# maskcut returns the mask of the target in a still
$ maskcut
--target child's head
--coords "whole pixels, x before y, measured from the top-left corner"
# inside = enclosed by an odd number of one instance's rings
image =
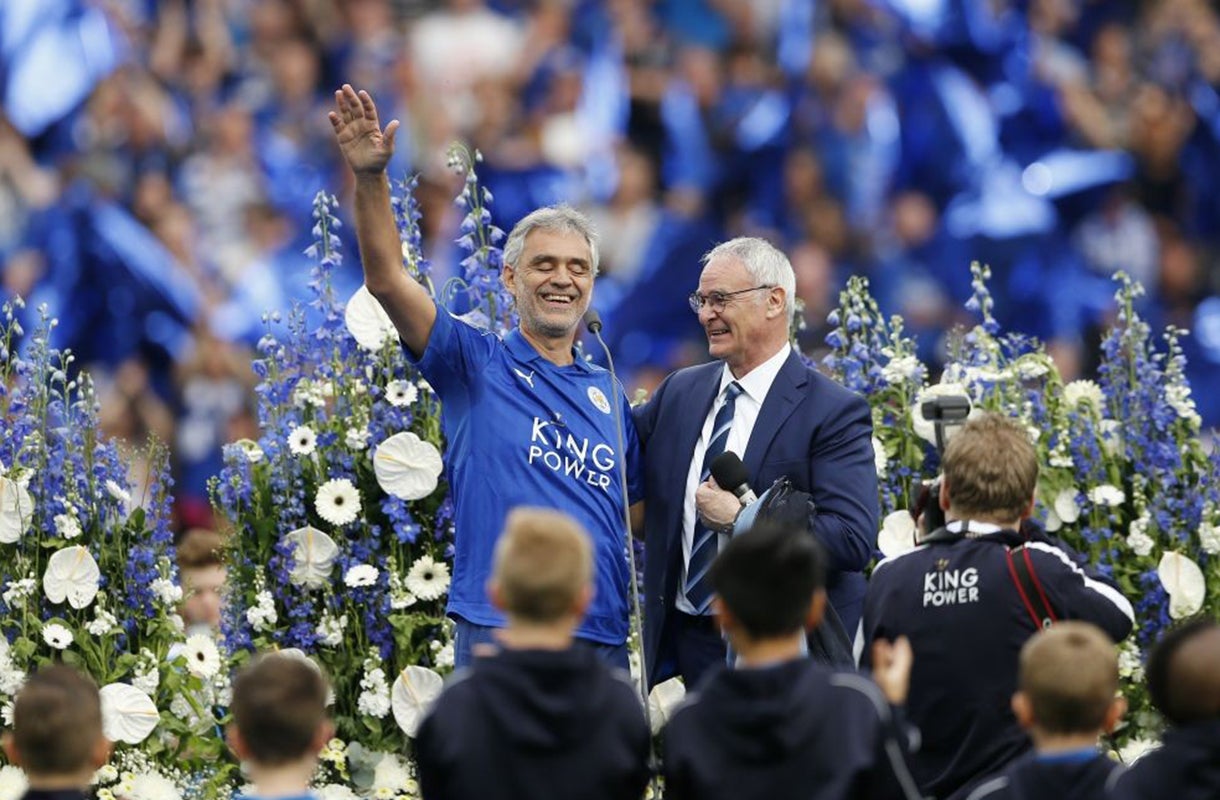
[[[732,539],[714,561],[709,575],[717,595],[717,608],[723,626],[731,636],[744,634],[754,640],[784,637],[814,627],[821,619],[825,604],[824,581],[825,566],[820,548],[809,533],[801,529],[761,522],[747,532]]]
[[[218,630],[221,621],[222,601],[221,596],[227,573],[220,553],[224,544],[222,536],[215,531],[202,528],[193,528],[186,531],[176,548],[181,581],[185,596],[181,606],[181,613],[186,625],[205,625]]]
[[[331,737],[333,729],[325,711],[329,685],[317,668],[301,659],[275,653],[265,653],[239,671],[233,682],[231,709],[233,721],[229,729],[229,741],[235,753],[241,760],[262,768],[277,768],[313,759]]]
[[[1056,736],[1088,735],[1094,738],[1113,729],[1126,709],[1125,701],[1118,696],[1119,678],[1116,648],[1104,632],[1092,624],[1078,621],[1065,621],[1041,631],[1029,639],[1020,652],[1018,690],[1013,699],[1013,710],[1020,724],[1038,734]]]
[[[1150,652],[1147,667],[1148,688],[1152,701],[1171,724],[1177,726],[1212,720],[1220,720],[1220,643],[1220,624],[1211,619],[1201,618],[1186,623],[1168,632]]]
[[[493,571],[488,588],[493,603],[509,617],[511,624],[548,625],[581,619],[592,595],[592,555],[589,537],[575,520],[561,512],[538,508],[518,508],[511,512],[495,549]]]
[[[87,786],[96,770],[105,764],[111,748],[103,734],[100,697],[96,684],[88,677],[65,665],[53,665],[40,670],[29,678],[18,693],[14,705],[12,734],[5,737],[5,749],[10,761],[22,767],[28,776],[31,786]]]

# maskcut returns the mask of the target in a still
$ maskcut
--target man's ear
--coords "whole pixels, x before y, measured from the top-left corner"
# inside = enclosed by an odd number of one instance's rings
[[[18,766],[22,766],[22,760],[20,752],[16,746],[14,738],[11,732],[5,732],[0,740],[0,744],[8,761],[12,764]]]
[[[515,270],[513,266],[505,263],[502,268],[500,278],[501,282],[510,293],[513,292],[515,285]]]
[[[1035,721],[1032,704],[1028,696],[1023,692],[1019,690],[1012,695],[1011,703],[1011,707],[1018,723],[1024,729],[1029,730],[1035,723]]]
[[[94,744],[93,750],[91,754],[92,758],[92,764],[95,771],[101,768],[109,761],[113,746],[111,742],[103,735],[99,735]]]
[[[1021,520],[1032,518],[1037,499],[1036,488],[1035,491],[1031,496],[1028,502],[1018,518]]]
[[[319,724],[311,743],[311,750],[314,755],[320,753],[326,746],[329,741],[334,737],[335,727],[332,721],[328,719]]]
[[[805,631],[813,631],[822,621],[824,617],[827,600],[827,596],[824,589],[820,588],[814,592],[809,609],[806,615],[805,622]]]
[[[248,749],[236,725],[231,723],[226,730],[226,741],[230,749],[239,762],[243,762],[248,760]]]
[[[1113,732],[1117,727],[1128,710],[1128,703],[1125,697],[1120,695],[1115,697],[1107,711],[1106,715],[1103,721],[1103,731],[1108,734]]]
[[[718,594],[714,595],[712,601],[712,609],[714,616],[718,619],[721,630],[728,634],[738,628],[738,623],[734,615]]]
[[[786,313],[786,294],[783,288],[777,286],[770,289],[767,295],[766,303],[767,315],[769,318]]]
[[[938,501],[942,511],[948,511],[951,503],[949,485],[947,479],[942,476],[940,480]]]

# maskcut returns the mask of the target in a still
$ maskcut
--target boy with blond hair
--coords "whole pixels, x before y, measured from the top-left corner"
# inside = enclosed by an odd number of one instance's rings
[[[329,688],[320,670],[304,660],[276,653],[268,653],[258,657],[239,672],[234,680],[231,709],[233,720],[227,731],[229,746],[243,765],[254,790],[243,799],[314,800],[309,785],[316,770],[318,754],[334,734],[334,728],[327,715],[326,706]]]
[[[969,800],[1038,800],[1051,797],[1067,800],[1103,800],[1122,771],[1121,766],[1099,751],[1099,736],[1113,731],[1127,708],[1125,700],[1118,695],[1119,677],[1115,646],[1105,633],[1091,623],[1063,622],[1035,635],[1022,648],[1019,661],[1018,691],[1013,695],[1012,708],[1018,722],[1029,733],[1035,752],[1015,762],[994,779],[985,782],[968,795]]]
[[[421,726],[414,748],[424,800],[522,800],[541,797],[574,797],[610,800],[639,799],[647,781],[649,736],[642,709],[628,676],[606,666],[590,647],[575,642],[573,636],[594,593],[590,540],[576,521],[561,512],[522,507],[511,512],[495,550],[492,575],[487,588],[492,604],[506,615],[508,625],[497,632],[500,652],[475,659],[471,667],[458,671]]]
[[[23,768],[30,788],[22,800],[85,800],[94,774],[109,759],[110,745],[103,734],[100,698],[96,684],[86,676],[66,665],[53,665],[40,670],[29,678],[16,697],[13,714],[13,731],[4,735],[4,751],[10,762]]]

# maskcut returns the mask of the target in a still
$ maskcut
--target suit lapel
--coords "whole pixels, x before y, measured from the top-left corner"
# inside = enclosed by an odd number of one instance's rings
[[[690,404],[682,414],[676,439],[674,455],[677,460],[681,479],[684,484],[692,455],[706,418],[718,393],[723,367],[722,363],[718,361],[710,363],[702,375],[695,381],[690,398]]]
[[[783,364],[761,407],[747,446],[743,461],[752,479],[759,474],[764,456],[779,429],[796,408],[806,393],[805,388],[809,379],[806,368],[797,352],[793,350]],[[755,487],[758,492],[767,487]]]

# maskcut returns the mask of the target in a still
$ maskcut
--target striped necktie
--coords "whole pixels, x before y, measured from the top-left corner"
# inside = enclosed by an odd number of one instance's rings
[[[696,514],[690,559],[687,565],[685,596],[698,615],[706,614],[713,594],[708,571],[718,552],[718,534],[704,526]],[[715,417],[712,436],[705,452],[702,465],[700,482],[706,481],[710,471],[712,461],[724,452],[733,418],[736,399],[743,390],[737,382],[731,382],[725,389],[725,401]]]

